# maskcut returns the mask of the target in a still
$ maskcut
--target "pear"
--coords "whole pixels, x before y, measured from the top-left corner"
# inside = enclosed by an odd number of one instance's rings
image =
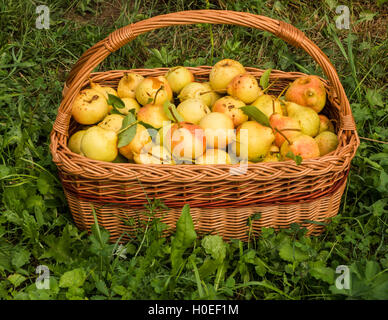
[[[104,95],[108,102],[109,97],[108,94],[110,94],[116,96],[117,96],[117,92],[114,88],[106,86],[102,86],[98,84],[91,81],[90,80],[90,84],[91,88],[99,92]],[[110,105],[108,105],[108,112],[112,112],[110,111],[114,108]]]
[[[171,153],[174,158],[176,162],[181,163],[190,163],[195,159],[201,156],[205,152],[206,148],[206,138],[202,129],[200,126],[191,123],[185,122],[180,122],[178,123],[174,123],[171,127],[165,138],[171,137],[171,141],[166,142],[166,140],[164,144]]]
[[[304,134],[300,134],[284,142],[280,148],[280,152],[283,158],[286,159],[288,158],[287,154],[291,151],[295,156],[300,156],[304,159],[309,159],[319,157],[320,155],[318,144],[315,139],[308,135]]]
[[[201,93],[200,96],[204,103],[211,108],[217,100],[221,98],[221,95],[215,91],[213,89],[210,84],[210,82],[203,82],[202,84],[205,88],[207,90],[205,93]]]
[[[125,98],[121,98],[125,106],[124,108],[119,109],[119,112],[125,115],[129,115],[127,114],[131,111],[129,110],[135,109],[135,115],[136,115],[140,108],[140,106],[136,99],[127,97]]]
[[[334,133],[334,127],[331,121],[324,115],[320,114],[319,116],[320,120],[320,128],[319,133],[326,131],[329,131]]]
[[[319,134],[315,137],[315,141],[317,142],[319,148],[320,154],[320,156],[323,156],[333,151],[337,148],[339,141],[338,143],[338,138],[336,134],[332,132],[328,131],[324,131]]]
[[[260,95],[254,102],[250,103],[257,108],[262,112],[268,117],[270,117],[273,113],[277,113],[281,115],[283,114],[280,101],[271,95],[263,94],[264,95]]]
[[[173,161],[170,153],[165,147],[158,145],[153,144],[149,144],[142,148],[140,154],[134,154],[134,162],[140,164],[173,164]]]
[[[142,75],[137,74],[133,72],[128,72],[130,73],[125,73],[123,77],[120,80],[117,87],[117,94],[121,99],[124,98],[135,98],[136,94],[135,95],[136,89],[139,84],[144,78]]]
[[[212,111],[214,112],[218,112],[226,114],[227,116],[231,118],[235,127],[239,126],[239,125],[248,120],[248,116],[242,111],[241,107],[245,106],[245,103],[242,101],[237,99],[230,96],[224,96],[216,101],[213,106]]]
[[[240,74],[244,74],[246,71],[243,65],[236,60],[228,59],[223,59],[215,64],[212,68],[209,74],[209,81],[212,88],[216,91],[220,93],[225,93],[227,86],[232,80],[236,76]]]
[[[98,91],[103,94],[106,98],[106,99],[110,98],[108,96],[108,94],[110,94],[117,96],[118,95],[116,90],[114,88],[107,86],[101,86],[101,85],[94,82],[90,81],[90,84],[91,88],[97,91]]]
[[[270,116],[269,120],[270,124],[274,131],[275,135],[275,145],[279,147],[283,144],[286,138],[290,139],[294,136],[301,134],[301,127],[299,121],[290,117],[286,116],[276,113],[275,113]]]
[[[252,75],[245,73],[246,74],[241,74],[234,77],[231,82],[227,86],[227,94],[241,101],[246,104],[249,104],[255,101],[259,96],[263,94],[262,90],[261,90],[255,77]]]
[[[174,93],[179,94],[185,85],[194,81],[194,76],[192,72],[188,69],[186,67],[180,66],[175,66],[177,67],[170,68],[166,74],[165,76],[171,88]]]
[[[189,122],[195,124],[199,124],[200,120],[205,116],[211,112],[209,108],[202,100],[194,98],[190,98],[190,99],[185,100],[178,105],[177,108],[178,113],[183,117],[184,121]]]
[[[83,136],[86,131],[87,130],[80,130],[76,132],[69,138],[68,144],[68,148],[73,152],[82,155],[81,150],[81,143]]]
[[[300,122],[301,132],[312,137],[316,136],[319,132],[320,124],[320,120],[318,114],[312,109],[308,107],[301,106],[295,103],[286,101],[288,102],[285,102],[287,110],[288,116]]]
[[[196,159],[195,164],[231,164],[232,161],[228,153],[223,150],[219,149],[207,149],[205,153],[200,157]]]
[[[90,159],[111,162],[116,158],[118,153],[117,144],[118,137],[115,131],[109,130],[104,129],[98,126],[93,126],[88,128],[84,134],[81,143],[80,149],[83,154]]]
[[[166,78],[162,76],[158,76],[156,77],[148,77],[142,80],[138,85],[135,90],[136,100],[143,106],[150,103],[159,104],[163,105],[164,101],[172,101],[173,97],[173,93],[171,88]]]
[[[262,161],[263,162],[276,162],[280,161],[280,150],[278,146],[273,144],[270,148],[268,152]]]
[[[129,160],[133,160],[134,154],[139,154],[144,146],[151,143],[152,141],[150,136],[147,130],[143,125],[139,124],[137,124],[136,129],[136,133],[134,137],[128,145],[119,148],[119,152],[125,157]]]
[[[111,115],[107,115],[98,125],[100,127],[105,129],[114,131],[114,132],[118,133],[122,126],[122,121],[123,123],[124,116],[117,114],[109,114]]]
[[[177,96],[181,103],[182,101],[189,99],[203,99],[203,95],[209,91],[208,87],[203,83],[197,82],[191,82],[184,86],[180,92],[181,93]],[[208,101],[203,100],[204,104]]]
[[[157,129],[161,128],[163,126],[163,122],[167,121],[171,121],[170,120],[167,116],[164,111],[163,105],[159,104],[155,104],[149,103],[151,104],[147,104],[140,108],[137,114],[137,118],[138,120],[148,124]]]
[[[246,159],[253,162],[257,162],[263,159],[268,153],[275,138],[273,131],[271,128],[264,126],[255,121],[246,121],[237,128],[236,141],[232,145],[232,151],[239,157],[246,160]]]
[[[98,91],[93,89],[83,89],[78,95],[75,99],[72,106],[72,116],[78,123],[88,125],[95,124],[102,120],[108,113],[109,108],[106,99],[104,95]]]
[[[217,112],[211,112],[201,119],[199,126],[204,130],[207,144],[208,148],[216,149],[219,148],[221,149],[226,148],[227,145],[233,141],[235,137],[234,126],[233,122],[230,117],[223,113]]]
[[[164,122],[163,125],[158,131],[154,138],[154,143],[158,145],[168,147],[170,150],[170,146],[167,144],[171,143],[171,136],[169,136],[167,135],[172,133],[171,132],[170,130],[173,123],[170,121],[168,122]]]
[[[285,94],[285,99],[298,104],[304,106],[311,108],[318,113],[324,108],[326,101],[326,93],[324,85],[318,76],[310,75],[308,76],[304,76],[297,79],[290,85]]]

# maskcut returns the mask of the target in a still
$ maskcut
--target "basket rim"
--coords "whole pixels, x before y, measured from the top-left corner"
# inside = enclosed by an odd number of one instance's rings
[[[50,148],[53,155],[53,160],[61,170],[70,173],[85,171],[82,175],[88,177],[88,179],[100,179],[94,174],[87,174],[87,172],[99,168],[97,171],[107,171],[106,176],[113,180],[131,179],[143,181],[148,181],[150,177],[136,174],[141,171],[146,171],[150,174],[150,169],[157,170],[154,179],[158,173],[163,172],[166,174],[176,170],[187,168],[187,164],[164,165],[154,164],[114,163],[90,159],[72,152],[67,146],[68,136],[68,129],[64,135],[53,130],[51,134],[51,141]],[[233,181],[237,181],[246,180],[248,176],[253,174],[257,175],[257,171],[273,170],[272,179],[277,178],[281,173],[283,177],[290,178],[301,175],[310,176],[318,176],[328,171],[328,167],[336,167],[335,163],[340,163],[336,171],[344,171],[356,152],[357,146],[355,137],[351,136],[353,143],[349,144],[345,131],[339,128],[337,135],[340,140],[337,149],[328,154],[317,158],[304,160],[301,164],[297,165],[293,160],[288,160],[276,162],[261,162],[249,164],[247,168],[249,173],[245,175],[233,175],[227,178]],[[238,168],[241,164],[211,165],[199,165],[190,165],[190,171],[195,172],[204,176],[213,176],[215,169],[221,179],[225,179],[225,175],[232,168]],[[90,80],[96,82],[102,82],[103,77],[115,74],[115,78],[120,78],[123,74],[130,70],[109,70],[107,71],[95,72],[91,74]],[[269,80],[273,80],[277,77],[281,76],[285,79],[301,77],[307,74],[300,72],[289,72],[273,69]],[[163,73],[168,68],[135,69],[129,69],[133,72],[137,72],[145,74],[149,72]],[[202,71],[206,73],[210,70],[211,66],[188,67],[195,72]],[[328,100],[332,106],[339,110],[338,104],[333,96],[328,93]],[[262,74],[265,70],[253,67],[247,67],[247,71],[253,73]],[[330,89],[328,81],[320,77],[327,89]],[[85,80],[81,88],[88,87],[89,80]],[[286,167],[291,168],[288,174],[282,171]],[[268,175],[264,175],[263,181],[268,179]],[[192,177],[187,177],[186,181],[192,179]],[[110,79],[104,79],[108,81],[113,81]],[[86,170],[89,166],[91,170]],[[111,174],[113,170],[116,174]],[[344,115],[339,114],[340,118]]]

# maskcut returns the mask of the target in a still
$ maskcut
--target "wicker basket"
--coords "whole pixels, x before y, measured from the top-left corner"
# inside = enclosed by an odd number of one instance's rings
[[[93,222],[92,207],[96,210],[99,224],[110,231],[112,242],[125,233],[124,240],[129,239],[135,230],[149,219],[144,206],[148,199],[161,199],[170,210],[155,213],[169,226],[172,231],[185,203],[190,204],[191,212],[196,229],[199,233],[217,233],[226,239],[235,238],[244,240],[248,239],[248,232],[259,232],[261,227],[287,228],[293,223],[299,223],[307,227],[309,234],[319,234],[323,229],[323,222],[337,214],[351,162],[360,143],[348,100],[335,69],[325,54],[299,30],[289,24],[266,17],[242,12],[209,10],[179,12],[158,16],[132,24],[117,30],[85,52],[71,70],[63,90],[63,97],[51,135],[51,150],[75,223],[79,228],[89,230]],[[71,117],[72,102],[80,90],[88,86],[90,77],[96,83],[115,86],[127,70],[119,70],[91,73],[109,55],[139,35],[149,31],[169,26],[198,23],[227,24],[249,27],[267,31],[295,46],[305,50],[322,68],[327,78],[324,82],[329,97],[323,112],[336,121],[336,130],[339,140],[339,147],[329,154],[316,159],[304,160],[300,166],[291,161],[250,164],[244,174],[230,174],[232,170],[240,165],[145,165],[126,163],[113,163],[91,160],[71,152],[67,146],[68,138],[78,127]],[[290,82],[305,74],[297,72],[272,71],[271,80],[278,79],[271,89],[274,94],[278,93]],[[207,79],[211,66],[201,66],[196,68],[190,68],[198,80]],[[143,75],[164,75],[167,68],[153,69],[137,69],[133,71]],[[262,76],[263,70],[246,67],[247,71],[257,77]],[[247,221],[258,212],[262,215],[260,219],[252,220],[251,229]]]

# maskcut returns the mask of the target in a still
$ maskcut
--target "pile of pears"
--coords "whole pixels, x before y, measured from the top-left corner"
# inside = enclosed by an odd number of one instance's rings
[[[291,83],[277,97],[268,93],[271,84],[260,81],[250,74],[240,62],[230,59],[223,59],[215,64],[210,71],[208,81],[196,80],[194,75],[187,67],[179,66],[171,68],[162,76],[143,76],[134,72],[125,72],[115,88],[90,82],[90,87],[82,90],[75,99],[72,106],[72,117],[82,126],[69,138],[68,146],[71,151],[91,159],[110,162],[128,162],[142,164],[235,164],[244,161],[250,163],[308,159],[320,157],[334,151],[338,145],[338,139],[331,119],[320,113],[326,104],[326,90],[319,77],[311,75],[300,77]]]

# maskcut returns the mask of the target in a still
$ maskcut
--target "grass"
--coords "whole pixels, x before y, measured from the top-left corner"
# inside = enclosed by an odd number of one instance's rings
[[[351,30],[340,30],[335,27],[336,0],[317,2],[301,0],[277,1],[180,1],[176,0],[114,1],[112,5],[98,0],[50,0],[50,29],[35,29],[37,1],[4,0],[0,4],[0,188],[0,299],[321,299],[388,299],[388,205],[388,120],[386,68],[388,42],[386,38],[387,10],[381,1],[341,1],[350,8]],[[226,243],[214,236],[177,242],[159,238],[160,222],[155,219],[134,241],[123,246],[108,243],[108,233],[95,225],[91,236],[77,229],[72,220],[49,151],[49,136],[61,97],[62,86],[71,67],[85,50],[119,27],[163,13],[207,7],[258,13],[291,23],[306,33],[329,57],[337,70],[351,104],[361,141],[361,145],[354,159],[339,213],[321,237],[303,238],[304,230],[297,226],[278,232],[266,228],[260,237],[248,245],[237,241]],[[99,66],[100,70],[131,68],[212,64],[224,57],[237,59],[247,66],[305,72],[322,76],[322,71],[308,55],[269,34],[257,30],[221,25],[191,25],[157,30],[139,37],[110,56]],[[335,287],[336,269],[340,265],[350,266],[351,290],[340,290]],[[38,265],[46,265],[50,272],[50,289],[37,289],[35,283]],[[160,203],[152,201],[150,211],[160,207]],[[174,239],[179,238],[180,232],[191,231],[189,222],[186,230],[176,232]]]

